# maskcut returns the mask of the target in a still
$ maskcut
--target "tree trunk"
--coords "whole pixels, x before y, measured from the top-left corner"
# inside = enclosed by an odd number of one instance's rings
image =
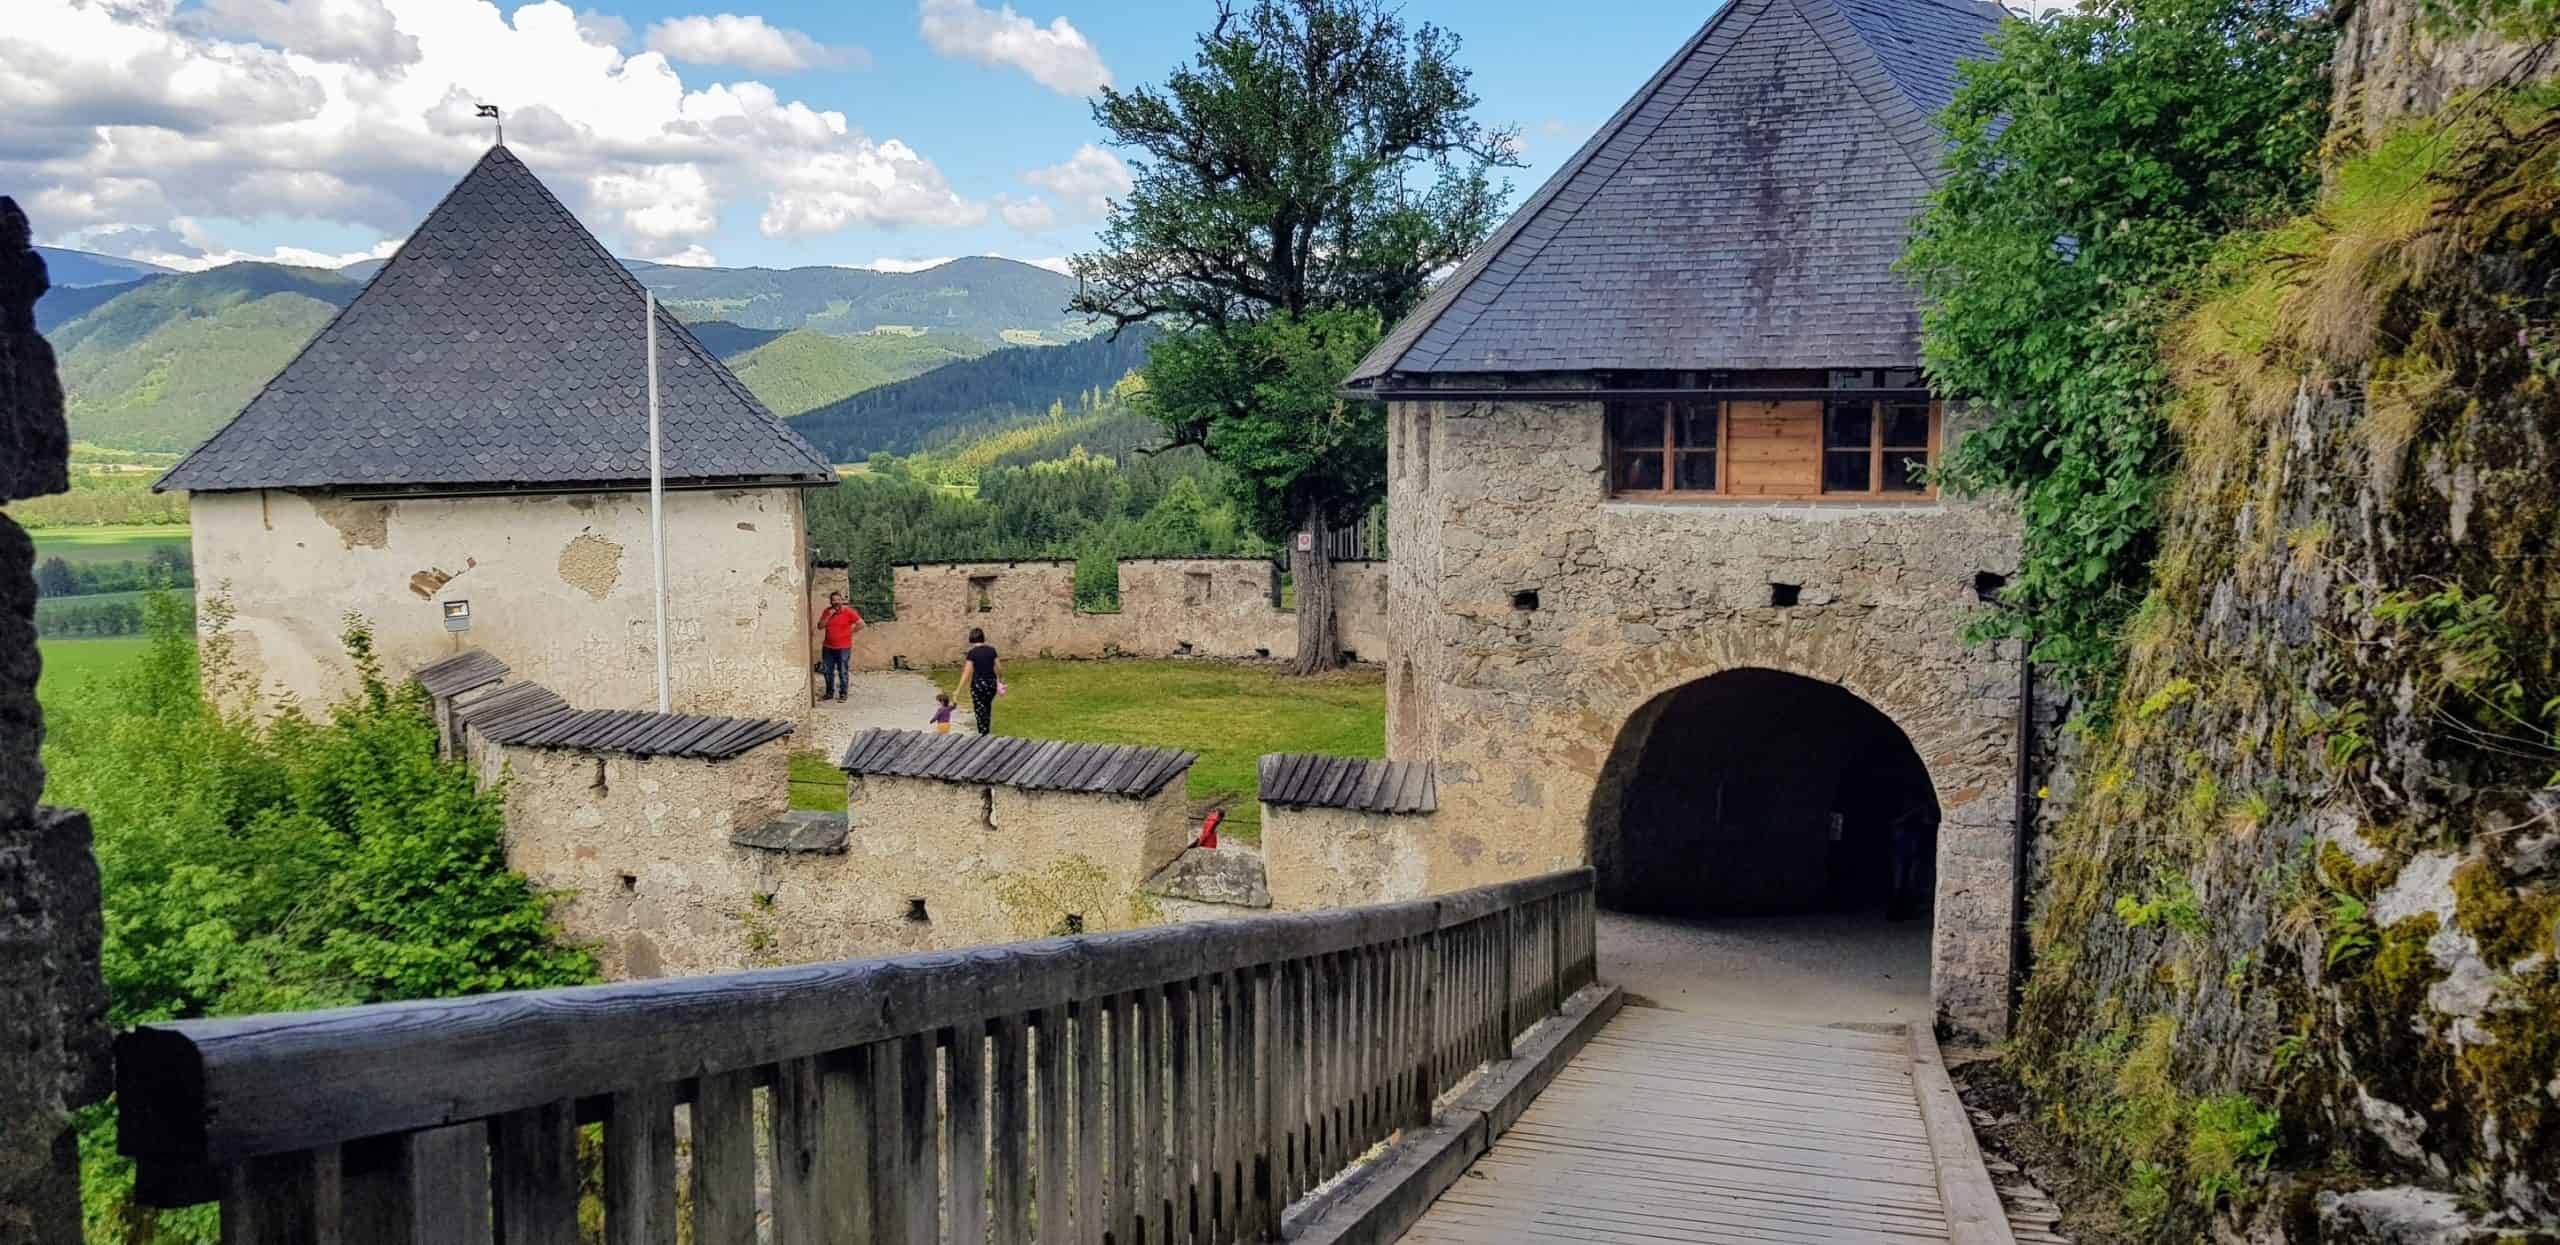
[[[1292,570],[1297,618],[1297,650],[1291,673],[1303,676],[1339,669],[1341,649],[1330,568],[1330,527],[1320,507],[1311,508],[1298,528],[1301,536],[1308,539],[1305,548],[1292,548]]]

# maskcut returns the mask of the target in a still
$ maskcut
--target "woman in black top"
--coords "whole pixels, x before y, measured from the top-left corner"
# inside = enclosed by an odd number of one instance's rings
[[[997,651],[985,642],[983,629],[973,628],[968,633],[969,647],[964,658],[964,675],[973,706],[977,733],[987,735],[991,733],[993,707],[999,685]]]

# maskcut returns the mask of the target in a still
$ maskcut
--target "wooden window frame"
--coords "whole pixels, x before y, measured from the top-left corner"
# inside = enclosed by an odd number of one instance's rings
[[[1828,414],[1836,399],[1822,398],[1816,413],[1814,471],[1803,494],[1741,496],[1730,492],[1731,432],[1733,402],[1703,391],[1697,398],[1659,398],[1615,399],[1603,404],[1604,484],[1608,500],[1751,503],[1924,503],[1939,500],[1934,479],[1919,491],[1886,491],[1881,486],[1887,452],[1909,452],[1914,446],[1884,446],[1885,408],[1914,399],[1870,398],[1869,487],[1863,491],[1835,491],[1825,487],[1825,466],[1830,452]],[[1610,406],[1651,405],[1660,409],[1662,478],[1667,483],[1678,479],[1676,455],[1700,451],[1680,449],[1675,442],[1674,411],[1678,405],[1712,403],[1716,406],[1716,488],[1712,491],[1688,489],[1627,490],[1617,484],[1622,451]],[[1929,398],[1927,461],[1933,468],[1941,461],[1943,402]]]

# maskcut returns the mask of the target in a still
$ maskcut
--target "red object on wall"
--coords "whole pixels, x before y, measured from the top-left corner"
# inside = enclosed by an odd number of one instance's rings
[[[1202,832],[1195,846],[1215,851],[1218,846],[1217,827],[1223,817],[1223,809],[1212,810],[1204,820]]]

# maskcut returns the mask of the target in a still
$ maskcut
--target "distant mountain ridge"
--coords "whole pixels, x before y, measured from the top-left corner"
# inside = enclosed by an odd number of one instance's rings
[[[177,270],[147,262],[67,248],[36,246],[34,250],[45,259],[50,280],[54,287],[83,287],[122,284],[171,273]]]
[[[1079,395],[1090,389],[1107,389],[1144,364],[1152,330],[1139,325],[1114,337],[1098,336],[1061,347],[1009,347],[975,359],[949,364],[908,380],[869,389],[790,419],[793,428],[836,461],[857,461],[876,451],[908,453],[953,430],[1045,413],[1054,401],[1073,407]]]
[[[384,261],[366,261],[333,271],[249,262],[184,273],[82,252],[45,248],[50,263],[91,285],[60,279],[36,307],[37,323],[61,357],[75,437],[120,449],[186,451],[227,421],[378,271]],[[1033,265],[978,257],[911,274],[842,269],[698,269],[625,261],[769,406],[784,414],[826,406],[875,386],[1021,341],[1073,342],[1087,329],[1063,313],[1072,280]],[[971,382],[963,387],[973,407],[997,403],[1046,409],[1051,388],[1007,396]]]

